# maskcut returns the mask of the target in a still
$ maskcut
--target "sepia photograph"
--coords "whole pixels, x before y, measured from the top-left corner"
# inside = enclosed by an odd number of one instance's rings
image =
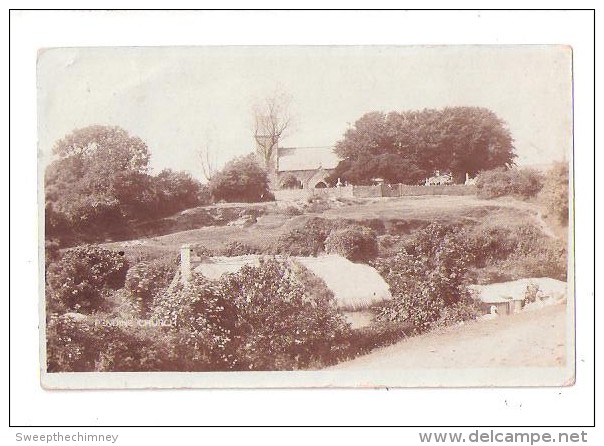
[[[48,389],[122,388],[473,387],[572,386],[575,379],[573,232],[573,145],[572,48],[563,45],[285,46],[93,47],[39,49],[37,64],[41,385]]]

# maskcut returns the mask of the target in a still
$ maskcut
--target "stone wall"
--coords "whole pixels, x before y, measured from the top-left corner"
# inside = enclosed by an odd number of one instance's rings
[[[476,195],[476,187],[463,185],[441,185],[433,186],[411,185],[396,184],[396,185],[354,186],[347,186],[336,188],[318,188],[282,190],[273,191],[276,201],[291,201],[304,200],[310,197],[337,198],[368,198],[391,197],[413,196],[436,195]]]

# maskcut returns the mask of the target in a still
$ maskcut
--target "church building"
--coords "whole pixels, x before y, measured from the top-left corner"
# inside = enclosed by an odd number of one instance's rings
[[[332,147],[290,147],[286,148],[278,147],[275,159],[276,164],[275,169],[278,187],[280,187],[284,179],[290,176],[294,176],[300,183],[301,187],[305,189],[312,188],[323,188],[331,186],[326,179],[334,170],[340,161],[340,159],[334,152]]]

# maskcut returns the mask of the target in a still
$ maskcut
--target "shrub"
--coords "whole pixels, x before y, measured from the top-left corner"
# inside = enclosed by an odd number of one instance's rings
[[[352,261],[367,261],[376,257],[378,252],[377,235],[372,229],[362,226],[351,226],[346,228],[332,230],[325,242],[325,249],[327,253],[335,253],[343,256]]]
[[[235,256],[239,256],[253,254],[259,254],[261,253],[259,248],[239,241],[230,241],[220,250],[219,254],[221,255],[230,257]]]
[[[275,200],[269,190],[269,181],[267,173],[257,162],[253,154],[248,156],[237,158],[227,163],[223,169],[214,175],[210,181],[209,185],[212,195],[216,201],[239,202],[254,202]]]
[[[303,188],[301,183],[296,176],[290,173],[288,173],[281,179],[280,183],[280,187],[283,189],[299,189]]]
[[[565,163],[555,163],[553,167],[546,173],[542,195],[548,210],[548,214],[551,215],[564,225],[568,225],[569,203],[569,166]]]
[[[468,295],[465,298],[454,304],[443,308],[438,319],[432,324],[431,328],[442,328],[470,320],[474,320],[483,314],[477,301]]]
[[[551,242],[540,246],[528,252],[524,253],[519,252],[512,255],[498,264],[499,268],[508,271],[512,279],[532,277],[548,277],[563,281],[567,281],[567,251],[564,245],[560,242]]]
[[[297,207],[292,205],[288,205],[281,211],[284,215],[292,217],[295,216],[301,215],[304,213],[301,209]]]
[[[111,371],[118,372],[141,371],[180,371],[180,359],[173,350],[174,341],[165,330],[158,326],[131,324],[124,320],[114,319],[92,318],[79,315],[66,314],[60,316],[51,314],[47,327],[47,372],[72,372]]]
[[[234,368],[239,364],[235,356],[236,342],[236,323],[238,319],[237,310],[231,297],[223,293],[218,283],[212,282],[198,275],[186,286],[180,283],[172,289],[165,291],[157,296],[153,313],[153,319],[164,321],[171,321],[170,330],[175,340],[175,349],[182,360],[185,370],[201,371],[206,370],[224,370]]]
[[[126,275],[125,284],[126,289],[134,300],[137,308],[141,317],[147,317],[150,311],[156,294],[168,286],[174,277],[177,267],[175,256],[167,256],[146,262],[140,262],[129,269]]]
[[[111,289],[115,290],[123,287],[128,267],[127,262],[122,254],[93,245],[85,245],[67,250],[59,261],[52,263],[49,267],[46,274],[46,283],[49,290],[50,303],[48,302],[51,311],[66,311],[71,310],[86,313],[90,313],[101,309],[106,302],[104,298],[107,291]]]
[[[514,232],[510,227],[493,226],[481,226],[474,228],[469,228],[459,233],[459,238],[465,241],[468,252],[472,254],[472,263],[476,266],[481,268],[491,264],[496,261],[506,259],[517,248],[519,241]]]
[[[528,168],[520,169],[509,169],[499,168],[493,170],[481,172],[476,178],[477,195],[481,198],[485,198],[489,199],[508,195],[520,197],[525,199],[534,196],[540,191],[543,186],[543,175],[537,170]]]
[[[393,299],[382,306],[378,313],[378,319],[388,321],[407,322],[411,324],[415,332],[422,332],[431,329],[443,315],[444,309],[464,301],[468,298],[467,279],[467,268],[471,260],[471,255],[467,253],[464,245],[457,236],[456,227],[433,223],[413,237],[406,248],[402,248],[394,257],[377,259],[374,264],[389,285]]]
[[[566,280],[567,260],[566,248],[562,242],[547,236],[536,226],[532,224],[522,224],[512,227],[484,226],[463,230],[458,233],[459,239],[465,246],[468,253],[471,257],[471,264],[478,268],[486,268],[485,273],[494,276],[486,282],[510,280],[526,277],[549,277],[561,280]],[[496,271],[488,269],[493,267]]]
[[[307,256],[315,256],[324,251],[325,247],[325,241],[333,227],[333,222],[323,219],[317,217],[313,217],[308,220],[302,228],[295,228],[288,233],[279,237],[273,247],[272,251],[279,254]]]
[[[175,320],[175,325],[171,329],[178,338],[183,350],[178,354],[187,358],[187,363],[201,365],[204,369],[221,370],[278,370],[303,368],[318,362],[324,362],[334,355],[335,344],[348,333],[348,326],[336,309],[332,296],[323,292],[315,293],[316,285],[305,281],[304,276],[299,276],[286,263],[273,260],[263,260],[259,267],[244,266],[238,273],[226,275],[214,283],[197,276],[189,286],[180,285],[159,299],[154,314],[157,319]]]
[[[316,295],[309,293],[305,286],[286,263],[273,260],[264,260],[259,267],[245,267],[237,274],[227,276],[220,283],[222,295],[230,296],[237,308],[237,344],[236,357],[240,359],[239,369],[252,370],[299,369],[333,356],[333,347],[347,334],[349,327],[337,310],[334,300],[322,293]]]

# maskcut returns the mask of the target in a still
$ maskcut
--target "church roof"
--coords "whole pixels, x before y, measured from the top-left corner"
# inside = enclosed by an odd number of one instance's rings
[[[279,148],[278,152],[279,154],[279,172],[313,170],[317,170],[318,168],[329,169],[335,169],[341,159],[333,152],[333,147],[295,147],[293,148]]]

